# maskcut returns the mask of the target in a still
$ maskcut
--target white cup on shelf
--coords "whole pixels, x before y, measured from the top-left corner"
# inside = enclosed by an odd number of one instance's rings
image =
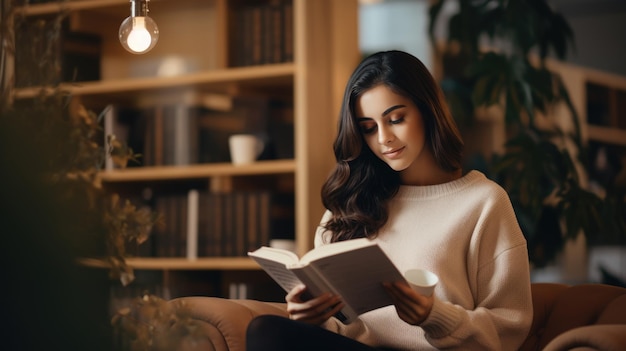
[[[289,239],[271,239],[269,243],[269,247],[275,248],[282,249],[290,251],[295,252],[296,250],[295,240]]]
[[[408,269],[404,274],[405,278],[413,289],[422,295],[427,296],[432,295],[433,291],[439,280],[438,276],[434,273],[424,269]]]
[[[229,147],[231,160],[233,164],[246,164],[254,162],[263,150],[264,144],[260,138],[252,134],[234,134],[229,137]]]

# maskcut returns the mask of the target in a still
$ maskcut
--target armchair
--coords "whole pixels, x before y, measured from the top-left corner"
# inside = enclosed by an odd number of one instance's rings
[[[534,311],[534,317],[530,332],[520,351],[562,351],[566,350],[589,351],[619,351],[626,350],[626,288],[600,284],[586,284],[572,286],[554,283],[533,283],[532,288]],[[245,334],[248,323],[256,316],[263,314],[287,316],[285,303],[271,303],[252,300],[233,300],[211,297],[183,297],[171,301],[170,303],[185,302],[209,338],[210,346],[204,351],[245,351]]]

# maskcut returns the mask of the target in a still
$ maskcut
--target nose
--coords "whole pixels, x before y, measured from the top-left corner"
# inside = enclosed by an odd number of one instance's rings
[[[379,126],[378,131],[378,140],[379,144],[384,145],[389,143],[393,141],[395,137],[391,129],[386,126]]]

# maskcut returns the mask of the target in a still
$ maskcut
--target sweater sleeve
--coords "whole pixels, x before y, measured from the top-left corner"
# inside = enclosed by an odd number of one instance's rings
[[[469,310],[449,302],[436,300],[429,316],[421,326],[429,343],[438,349],[459,348],[467,350],[517,350],[525,339],[532,323],[532,300],[530,286],[530,277],[526,241],[521,232],[508,198],[502,194],[501,201],[496,201],[495,206],[486,209],[485,220],[478,223],[467,258],[469,262],[476,262],[475,267],[468,263],[468,278],[472,285],[475,307]]]
[[[458,347],[468,350],[517,350],[526,337],[532,321],[532,304],[530,296],[530,291],[521,274],[507,274],[509,279],[500,282],[498,286],[488,298],[480,302],[474,310],[467,310],[457,305],[442,301],[436,299],[430,314],[426,321],[421,326],[426,334],[427,341],[439,349],[444,349]],[[498,258],[493,264],[511,267],[516,267],[512,264],[502,264],[501,261],[512,260],[516,257],[522,257],[527,261],[525,249],[516,248]]]

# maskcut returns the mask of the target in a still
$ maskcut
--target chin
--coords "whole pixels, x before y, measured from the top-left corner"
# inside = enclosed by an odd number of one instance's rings
[[[395,161],[397,162],[387,162],[387,164],[389,167],[395,171],[400,172],[405,170],[411,165],[409,164],[404,164],[406,163],[399,161]]]

